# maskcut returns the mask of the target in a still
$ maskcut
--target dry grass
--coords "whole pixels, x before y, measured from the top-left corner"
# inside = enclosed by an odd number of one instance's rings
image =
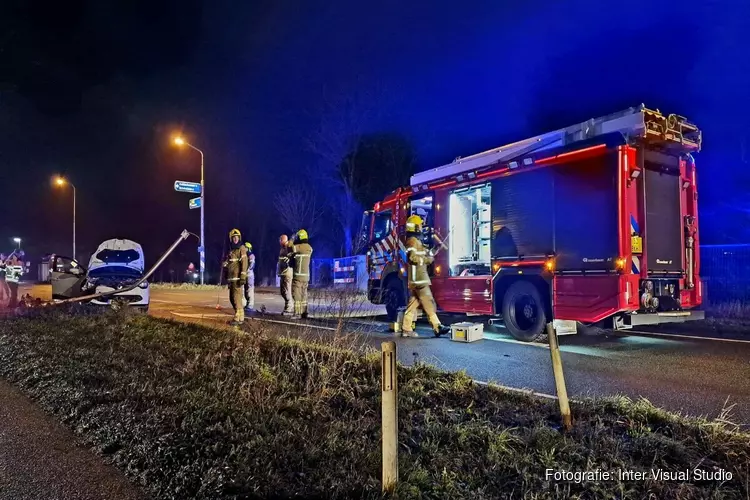
[[[34,317],[9,320],[0,325],[0,375],[16,383],[158,498],[380,498],[379,389],[379,354],[352,352],[354,338],[334,336],[337,346],[284,337],[283,330],[254,322],[245,334],[123,313],[78,316],[45,310]],[[617,398],[574,405],[575,429],[568,435],[561,433],[555,403],[472,383],[465,374],[440,372],[421,364],[399,370],[400,498],[490,499],[507,498],[647,498],[674,499],[749,498],[750,436],[725,422],[689,420],[665,412],[645,402]],[[659,468],[672,471],[697,467],[707,470],[721,468],[734,474],[730,482],[624,481],[581,483],[546,481],[545,469],[580,471],[600,469],[647,470]]]

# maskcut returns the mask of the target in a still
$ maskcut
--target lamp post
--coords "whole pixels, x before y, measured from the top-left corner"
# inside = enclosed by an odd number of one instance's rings
[[[13,240],[18,246],[18,250],[22,249],[21,248],[21,238],[17,237],[16,236]]]
[[[199,263],[200,267],[200,275],[201,285],[205,284],[204,274],[205,272],[205,236],[204,231],[205,211],[205,193],[204,170],[204,154],[201,150],[184,140],[184,138],[178,136],[174,138],[174,144],[178,146],[186,146],[196,151],[200,154],[201,162],[200,187],[201,185],[200,200],[201,204],[200,209],[200,246],[199,251],[200,255],[200,259]]]
[[[67,184],[71,186],[73,193],[73,253],[72,257],[75,261],[76,257],[76,189],[74,185],[68,180],[60,176],[58,176],[55,180],[56,185],[61,187]]]

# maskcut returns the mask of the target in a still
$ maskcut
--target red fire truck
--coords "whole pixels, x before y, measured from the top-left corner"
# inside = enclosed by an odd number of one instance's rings
[[[703,133],[683,117],[640,106],[457,160],[452,163],[413,175],[409,186],[397,189],[365,214],[366,225],[369,301],[386,305],[390,318],[394,320],[407,298],[403,225],[410,214],[418,214],[425,220],[423,242],[437,251],[436,235],[446,243],[431,266],[432,288],[439,311],[499,318],[518,341],[538,341],[544,338],[546,324],[552,321],[571,332],[586,324],[622,329],[640,325],[703,319],[700,271],[696,177],[693,153],[700,151]]]

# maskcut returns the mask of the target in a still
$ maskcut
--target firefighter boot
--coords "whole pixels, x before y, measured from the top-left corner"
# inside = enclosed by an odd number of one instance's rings
[[[437,316],[433,314],[429,318],[432,326],[435,337],[439,337],[450,332],[450,327],[442,325],[439,320]]]

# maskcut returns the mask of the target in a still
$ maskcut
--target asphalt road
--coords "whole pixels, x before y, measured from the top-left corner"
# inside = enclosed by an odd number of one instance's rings
[[[91,451],[78,445],[75,437],[71,432],[27,398],[16,388],[0,379],[0,500],[43,500],[54,499],[77,500],[134,500],[148,497],[138,487],[128,481],[122,472],[111,466],[106,465]]]
[[[604,336],[593,337],[574,335],[560,337],[561,351],[568,393],[571,398],[622,394],[634,399],[642,397],[663,408],[688,415],[715,418],[727,407],[732,407],[729,420],[750,428],[750,341],[729,341],[607,332]],[[485,328],[485,340],[467,344],[454,342],[446,338],[434,338],[427,327],[419,329],[424,338],[410,339],[395,337],[389,332],[386,324],[374,317],[384,313],[382,308],[369,305],[363,299],[349,305],[354,315],[366,317],[357,325],[367,331],[370,344],[378,348],[383,340],[397,339],[399,360],[407,364],[417,359],[451,371],[465,370],[470,377],[482,381],[492,381],[512,388],[525,389],[554,396],[555,388],[548,347],[544,345],[519,343],[503,333],[502,327]],[[156,290],[152,291],[152,314],[187,321],[195,320],[228,321],[232,313],[226,292],[177,289]],[[270,290],[266,293],[256,293],[256,309],[265,308],[268,314],[262,319],[247,320],[270,321],[288,325],[294,322],[274,314],[282,310],[282,299]],[[312,316],[336,316],[341,307],[334,296],[326,295],[313,302]],[[321,335],[331,334],[329,330],[321,329]]]

